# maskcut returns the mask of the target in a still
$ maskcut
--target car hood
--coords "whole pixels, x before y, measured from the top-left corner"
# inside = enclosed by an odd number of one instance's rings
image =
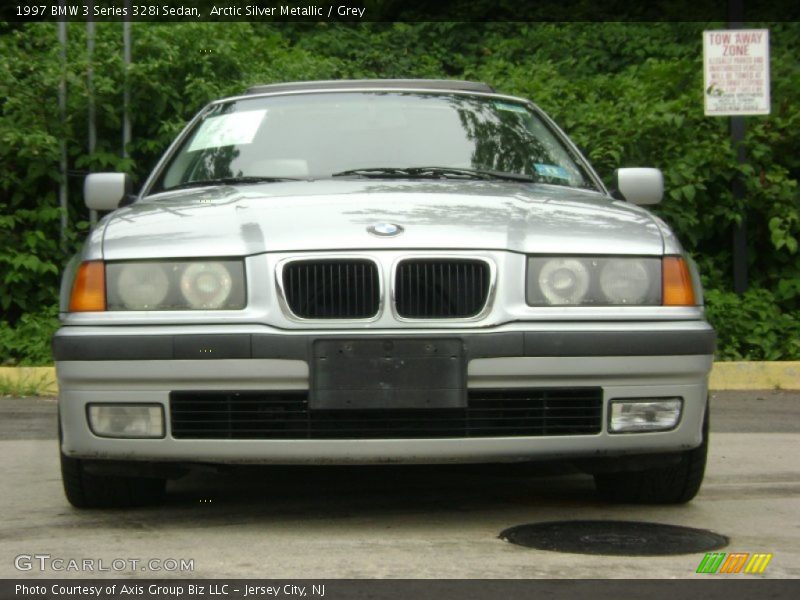
[[[493,249],[526,253],[660,255],[665,245],[658,224],[647,211],[625,202],[614,200],[597,193],[550,185],[476,181],[449,181],[321,180],[235,186],[217,186],[156,194],[112,213],[105,222],[102,253],[107,260],[166,257],[239,256],[276,252],[375,249]],[[368,232],[368,226],[385,222],[402,226],[402,233],[394,237],[379,237]]]

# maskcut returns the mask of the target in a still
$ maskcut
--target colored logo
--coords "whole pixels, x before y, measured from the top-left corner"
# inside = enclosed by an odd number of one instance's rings
[[[768,553],[707,553],[701,561],[696,571],[697,573],[710,574],[736,574],[740,573],[755,574],[760,574],[764,572],[772,558],[774,554]]]

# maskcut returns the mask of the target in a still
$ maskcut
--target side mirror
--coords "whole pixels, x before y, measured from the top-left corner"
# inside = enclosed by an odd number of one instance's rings
[[[132,180],[126,173],[93,173],[86,176],[84,183],[84,199],[86,206],[90,209],[100,211],[109,211],[117,209],[124,200],[127,204],[128,198],[132,191]]]
[[[663,173],[657,168],[622,168],[615,171],[616,188],[626,201],[639,205],[651,205],[659,203],[663,196]]]

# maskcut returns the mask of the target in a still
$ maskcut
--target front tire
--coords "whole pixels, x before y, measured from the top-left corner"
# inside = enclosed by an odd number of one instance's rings
[[[158,503],[163,499],[166,483],[165,479],[156,478],[109,475],[99,475],[87,471],[85,460],[68,457],[61,453],[61,471],[65,495],[70,503],[77,508],[123,508],[148,505]]]
[[[599,496],[604,500],[619,503],[660,504],[680,504],[688,502],[696,496],[702,484],[707,460],[709,432],[709,408],[707,404],[703,426],[703,440],[700,446],[682,453],[677,464],[639,471],[627,472],[598,473],[594,475],[596,489]]]

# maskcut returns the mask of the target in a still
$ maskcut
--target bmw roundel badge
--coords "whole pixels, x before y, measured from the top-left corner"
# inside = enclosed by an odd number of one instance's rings
[[[368,227],[367,231],[371,234],[381,237],[392,237],[401,234],[405,229],[401,226],[396,224],[383,222],[385,223],[377,223]]]

